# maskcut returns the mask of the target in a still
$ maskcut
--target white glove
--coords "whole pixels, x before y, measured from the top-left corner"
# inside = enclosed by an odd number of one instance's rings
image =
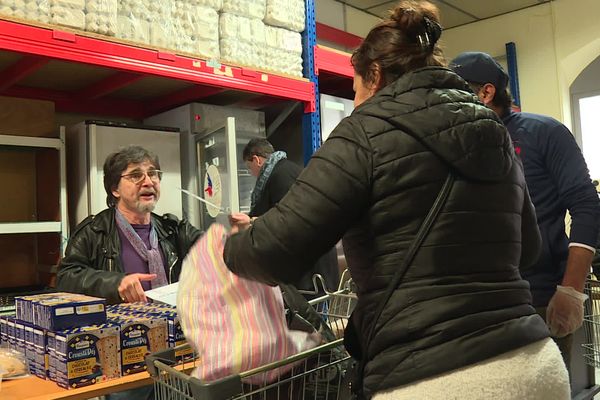
[[[583,305],[588,296],[579,292],[572,287],[567,287],[558,285],[555,293],[548,304],[546,315],[546,322],[553,337],[561,338],[576,331],[582,325],[584,309]]]

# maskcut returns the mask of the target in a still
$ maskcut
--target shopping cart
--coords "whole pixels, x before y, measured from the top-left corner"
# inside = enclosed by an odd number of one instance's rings
[[[584,319],[585,343],[582,345],[584,357],[587,364],[595,368],[600,368],[600,281],[593,279],[588,279],[586,282],[585,293],[589,296],[589,300],[584,303]]]
[[[188,375],[201,360],[195,359],[184,363],[175,355],[189,349],[188,344],[149,355],[146,359],[149,372],[154,381],[155,399],[160,400],[282,400],[286,399],[295,400],[329,400],[349,398],[346,371],[351,360],[343,345],[343,331],[357,300],[355,293],[352,289],[352,281],[347,279],[347,274],[343,274],[340,286],[335,292],[329,292],[320,280],[326,294],[309,302],[321,317],[335,337],[332,341],[312,349],[264,366],[208,383],[204,383]],[[261,376],[266,376],[265,372],[278,369],[284,367],[289,371],[281,374],[276,382],[266,382]],[[263,385],[250,385],[245,383],[251,376],[253,382],[263,379]]]

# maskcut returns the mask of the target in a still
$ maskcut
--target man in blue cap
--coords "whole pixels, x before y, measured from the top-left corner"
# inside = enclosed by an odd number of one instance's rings
[[[541,315],[545,318],[551,333],[561,350],[565,363],[569,367],[573,332],[581,326],[583,319],[584,286],[595,251],[600,221],[600,201],[591,180],[584,158],[571,133],[563,124],[548,116],[512,111],[512,99],[507,89],[508,76],[497,61],[487,54],[479,52],[467,52],[461,54],[450,63],[450,67],[465,80],[485,105],[495,111],[505,124],[512,139],[516,151],[523,162],[527,184],[536,211],[538,223],[542,237],[542,252],[536,265],[523,272],[523,277],[529,281],[533,298],[533,304]],[[569,239],[565,231],[565,214],[568,209],[572,217],[571,234]]]
[[[542,250],[537,264],[523,273],[523,277],[529,281],[533,298],[533,305],[546,320],[552,335],[560,348],[566,365],[570,367],[571,334],[581,326],[583,318],[583,306],[586,296],[582,293],[594,254],[599,232],[600,202],[590,178],[585,160],[572,134],[563,124],[548,116],[512,111],[512,98],[507,88],[508,76],[501,66],[489,54],[478,52],[467,52],[461,54],[451,62],[450,67],[470,85],[473,91],[485,105],[496,112],[503,121],[511,136],[516,151],[523,163],[526,181],[536,212],[543,243]],[[570,239],[566,235],[564,222],[567,209],[572,217]]]

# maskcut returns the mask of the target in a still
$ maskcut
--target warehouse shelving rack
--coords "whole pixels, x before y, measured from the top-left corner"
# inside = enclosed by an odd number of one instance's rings
[[[307,26],[303,34],[304,79],[297,79],[178,54],[164,50],[147,48],[96,35],[85,34],[59,27],[41,26],[20,21],[0,20],[0,95],[53,101],[58,112],[82,113],[139,119],[192,101],[223,102],[222,97],[236,98],[236,104],[256,106],[286,100],[302,102],[304,106],[303,130],[304,158],[308,159],[320,144],[319,107],[318,100],[320,73],[327,71],[349,75],[348,64],[337,60],[344,54],[319,48],[316,44],[316,28],[314,0],[305,0]]]

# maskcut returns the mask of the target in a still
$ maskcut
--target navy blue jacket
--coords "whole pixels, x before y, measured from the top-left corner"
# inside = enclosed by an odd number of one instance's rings
[[[590,178],[588,169],[580,149],[571,133],[563,124],[552,118],[536,114],[511,112],[502,119],[511,136],[516,151],[522,159],[526,180],[532,201],[535,207],[538,223],[542,237],[542,252],[536,265],[523,272],[523,277],[530,282],[534,306],[546,306],[555,291],[556,285],[561,283],[565,271],[569,242],[582,244],[595,248],[598,240],[600,213],[600,201]],[[570,239],[566,235],[564,222],[566,210],[570,212],[572,219]]]

